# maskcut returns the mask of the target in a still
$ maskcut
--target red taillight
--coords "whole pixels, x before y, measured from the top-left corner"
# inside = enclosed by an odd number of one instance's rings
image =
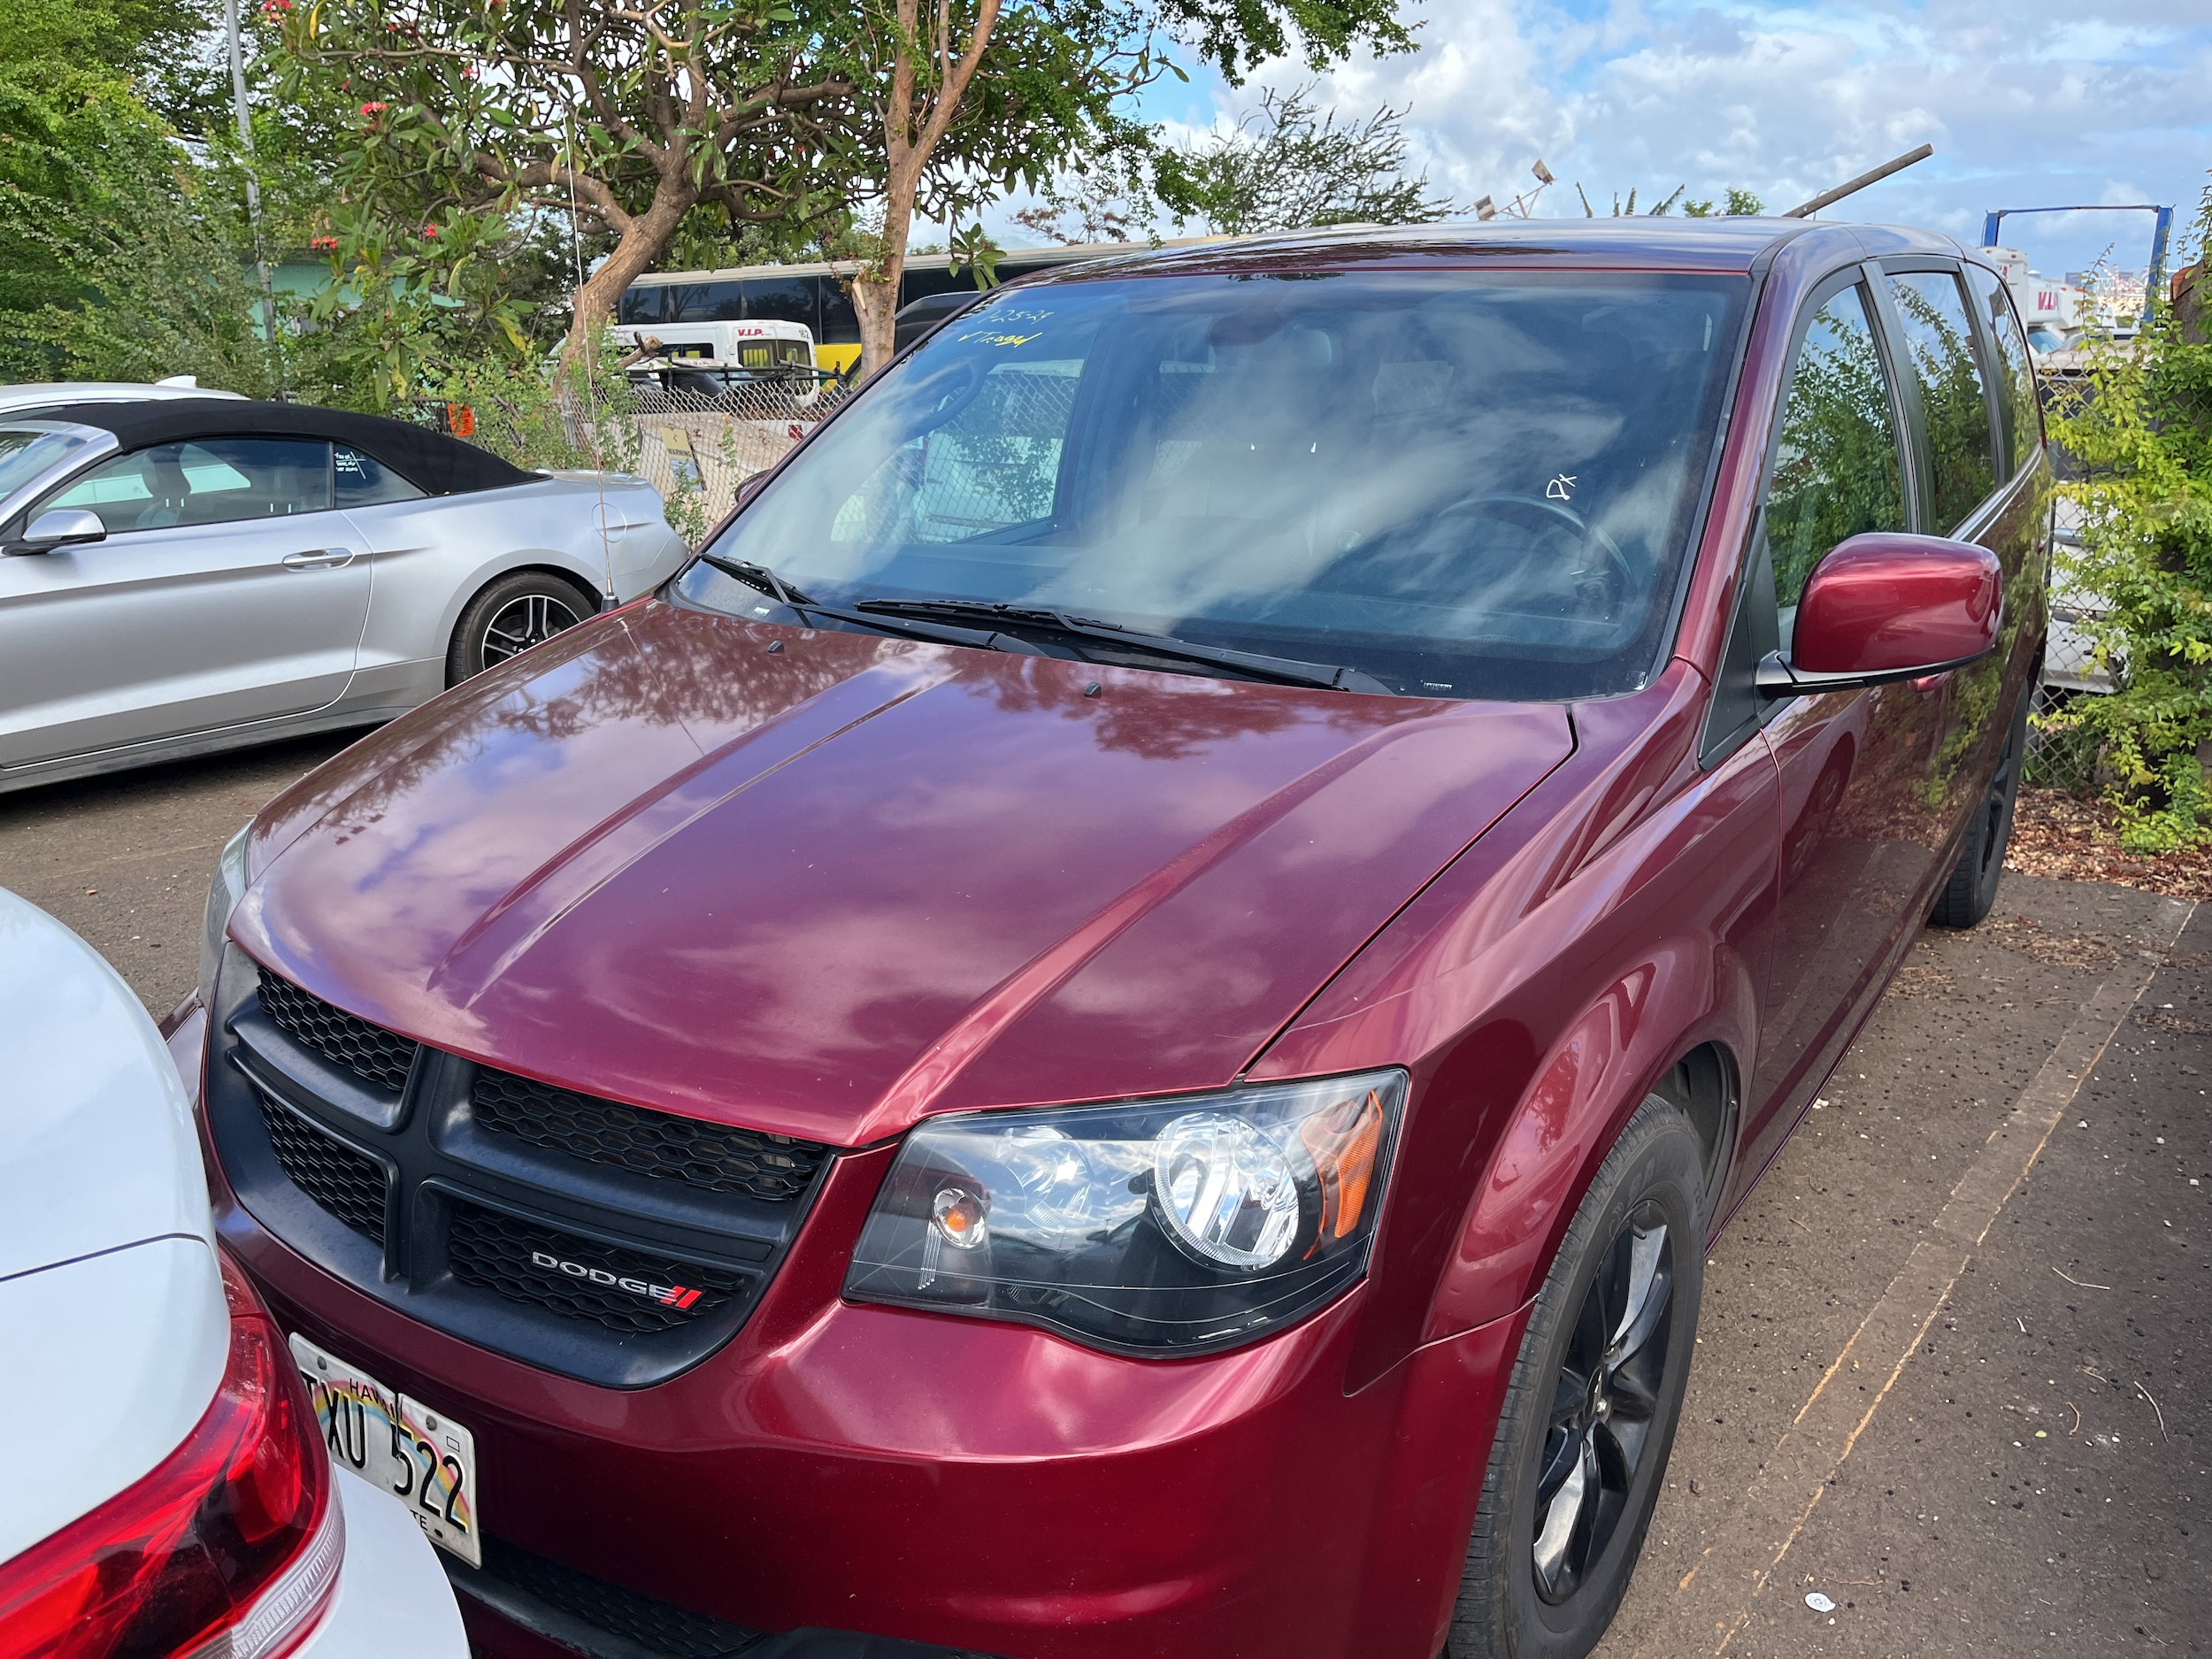
[[[280,1659],[310,1634],[332,1597],[343,1550],[342,1521],[326,1454],[286,1342],[257,1297],[226,1257],[221,1268],[232,1326],[228,1361],[213,1402],[182,1445],[140,1481],[0,1568],[0,1659]]]

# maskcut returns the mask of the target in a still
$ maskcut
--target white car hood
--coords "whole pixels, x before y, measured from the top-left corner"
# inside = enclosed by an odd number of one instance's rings
[[[12,893],[0,888],[0,1279],[156,1238],[189,1236],[214,1248],[208,1199],[196,1131],[174,1064],[137,997],[95,951],[58,922]]]

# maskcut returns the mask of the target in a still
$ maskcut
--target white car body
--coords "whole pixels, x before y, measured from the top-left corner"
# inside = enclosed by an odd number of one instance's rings
[[[196,1133],[173,1058],[135,996],[91,948],[35,907],[0,889],[0,1073],[9,1079],[0,1107],[0,1342],[11,1358],[0,1371],[0,1413],[19,1428],[10,1456],[14,1474],[0,1498],[0,1566],[144,1479],[183,1441],[210,1407],[225,1365],[231,1333]],[[467,1647],[456,1601],[432,1547],[400,1502],[348,1472],[333,1470],[346,1540],[335,1597],[298,1659],[465,1659]]]
[[[508,482],[374,502],[237,518],[112,529],[98,540],[0,558],[0,790],[395,718],[447,687],[449,649],[468,603],[498,579],[523,571],[554,574],[569,583],[581,613],[639,596],[673,573],[689,553],[648,481],[617,472],[522,473],[471,450]],[[145,435],[238,422],[242,439],[328,442],[318,426],[361,418],[197,396],[57,404],[0,417],[0,447],[41,431],[63,458],[38,472],[27,459],[0,495],[0,524],[18,539],[62,496],[101,488],[102,472],[162,448],[190,455],[195,439]]]
[[[0,385],[0,414],[59,403],[111,403],[194,398],[243,401],[240,394],[198,387],[193,376],[184,376],[156,382],[93,381]]]

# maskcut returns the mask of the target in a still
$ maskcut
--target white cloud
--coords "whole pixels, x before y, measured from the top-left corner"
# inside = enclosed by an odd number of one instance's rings
[[[2124,200],[2173,203],[2189,218],[2212,158],[2212,8],[2205,0],[2093,0],[2059,18],[2028,0],[1849,0],[1787,6],[1627,0],[1430,0],[1415,54],[1356,60],[1323,82],[1323,97],[1357,116],[1385,102],[1412,110],[1407,125],[1433,180],[1465,201],[1527,188],[1529,163],[1540,155],[1561,178],[1540,211],[1579,213],[1571,182],[1580,180],[1601,211],[1632,184],[1645,201],[1686,184],[1692,197],[1717,197],[1731,184],[1752,188],[1776,211],[1925,141],[1937,157],[1833,210],[1831,216],[1922,223],[1976,242],[1989,208]],[[2007,221],[2007,233],[2051,269],[2084,262],[2116,240],[2124,262],[2139,264],[2148,243],[2148,222],[2105,214]],[[1206,83],[1217,114],[1248,107],[1256,94]],[[1278,63],[1256,78],[1279,87],[1307,79],[1300,65]]]

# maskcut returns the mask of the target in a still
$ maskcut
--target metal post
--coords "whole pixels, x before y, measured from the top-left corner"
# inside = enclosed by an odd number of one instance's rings
[[[281,355],[278,348],[272,274],[263,247],[259,191],[243,58],[239,0],[226,0],[225,13],[235,123],[246,165],[245,177],[250,234],[262,296],[265,340],[279,382],[278,392],[280,400],[287,393]]]
[[[2170,205],[2156,209],[2151,258],[2147,278],[2143,325],[2147,326],[2152,317],[2164,307],[2164,269],[2174,209]]]
[[[1843,198],[1932,156],[1934,152],[1932,144],[1924,143],[1917,148],[1819,195],[1781,216],[1792,218],[1807,218]]]

